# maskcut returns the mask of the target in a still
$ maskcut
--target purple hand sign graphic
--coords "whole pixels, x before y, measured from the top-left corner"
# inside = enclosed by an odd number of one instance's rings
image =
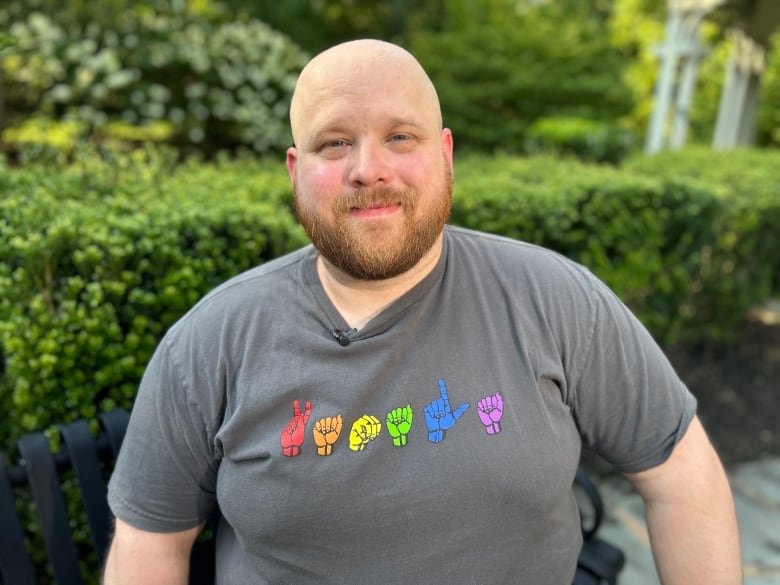
[[[486,429],[488,435],[493,435],[498,434],[501,430],[500,422],[503,414],[503,400],[499,391],[494,395],[490,395],[483,398],[479,401],[477,406],[479,417]]]

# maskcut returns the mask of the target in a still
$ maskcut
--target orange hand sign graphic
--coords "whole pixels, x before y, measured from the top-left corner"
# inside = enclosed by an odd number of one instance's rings
[[[335,417],[325,417],[320,419],[315,423],[313,431],[314,442],[317,446],[317,454],[321,456],[326,456],[331,454],[333,445],[339,438],[342,428],[342,418],[340,414]]]

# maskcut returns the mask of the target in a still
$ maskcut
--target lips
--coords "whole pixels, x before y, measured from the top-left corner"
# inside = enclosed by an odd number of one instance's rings
[[[402,209],[401,203],[397,202],[393,203],[379,203],[368,206],[354,207],[350,207],[350,215],[367,218],[380,217],[393,214]]]
[[[376,202],[371,204],[351,207],[350,209],[354,211],[368,210],[372,210],[385,208],[392,207],[397,207],[402,205],[400,201],[396,201],[394,202]]]

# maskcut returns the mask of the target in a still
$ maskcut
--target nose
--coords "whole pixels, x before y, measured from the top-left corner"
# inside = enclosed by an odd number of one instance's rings
[[[382,184],[386,184],[389,180],[389,169],[386,158],[386,154],[380,146],[364,142],[352,147],[350,164],[347,171],[348,175],[347,182],[354,188],[371,187]]]

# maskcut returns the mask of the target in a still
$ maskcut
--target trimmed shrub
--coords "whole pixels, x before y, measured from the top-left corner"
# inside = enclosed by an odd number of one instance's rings
[[[18,435],[119,406],[130,406],[145,364],[165,330],[207,291],[230,276],[303,245],[307,239],[291,213],[289,182],[282,163],[219,159],[208,165],[191,162],[176,167],[176,153],[152,148],[122,156],[86,149],[76,151],[75,162],[64,166],[44,150],[44,160],[13,170],[0,164],[0,242],[0,407],[11,423],[2,427],[0,445],[10,448]],[[621,296],[660,341],[728,337],[750,307],[778,293],[780,201],[773,173],[778,164],[777,153],[738,152],[718,155],[708,152],[689,152],[638,159],[619,169],[548,158],[474,157],[457,162],[453,223],[547,246],[589,267]]]
[[[74,165],[55,171],[45,166],[31,166],[20,171],[0,171],[0,189],[7,195],[0,202],[0,334],[3,367],[0,373],[0,407],[9,424],[2,425],[2,445],[8,448],[24,432],[49,428],[80,417],[94,420],[96,412],[131,405],[146,363],[163,332],[207,291],[234,274],[302,245],[307,240],[288,209],[282,188],[285,172],[271,173],[265,165],[221,162],[205,172],[194,163],[174,170],[168,157],[149,151],[129,157],[101,159],[88,152]]]
[[[12,452],[15,440],[28,431],[49,429],[83,416],[94,421],[98,411],[131,406],[145,365],[166,329],[212,287],[241,271],[304,245],[306,238],[290,211],[290,186],[282,162],[219,158],[207,165],[193,160],[176,167],[177,152],[149,148],[125,156],[81,147],[66,166],[57,150],[30,151],[22,169],[9,169],[0,158],[0,163],[0,282],[0,411],[5,415],[0,430],[0,451]],[[715,155],[709,151],[674,153],[633,160],[623,170],[549,158],[474,157],[457,162],[453,223],[547,246],[589,267],[621,296],[661,342],[728,336],[747,308],[766,299],[772,281],[777,291],[780,196],[772,176],[779,163],[776,153],[739,152]],[[75,498],[69,499],[77,543],[89,541]],[[85,566],[96,568],[99,560],[84,555]]]
[[[9,448],[20,434],[120,406],[130,406],[146,362],[166,328],[212,287],[238,272],[303,245],[307,241],[291,212],[288,180],[282,163],[219,159],[207,165],[192,161],[177,167],[175,152],[147,149],[125,157],[79,149],[74,164],[60,166],[56,155],[14,171],[0,165],[0,243],[0,408],[9,422],[1,428],[0,445]],[[717,156],[677,154],[634,161],[623,170],[549,158],[474,157],[457,162],[453,223],[547,246],[589,267],[621,296],[660,341],[728,336],[749,307],[777,291],[778,197],[772,174],[777,166],[776,154],[748,153]]]
[[[780,183],[777,179],[777,170],[780,166],[780,150],[740,149],[718,152],[705,148],[690,147],[681,151],[665,152],[649,157],[638,157],[626,162],[625,169],[629,172],[655,177],[667,183],[674,183],[683,178],[693,180],[706,185],[728,209],[728,221],[713,243],[710,252],[710,270],[720,290],[711,294],[719,297],[733,297],[738,307],[745,303],[737,298],[746,295],[764,297],[780,295],[780,211]]]
[[[698,302],[700,290],[704,287],[703,252],[718,232],[724,217],[724,206],[706,186],[683,182],[668,184],[646,177],[638,177],[620,170],[549,158],[522,159],[498,157],[469,159],[458,165],[453,217],[455,223],[535,243],[555,250],[585,265],[608,284],[632,309],[660,341],[720,333],[725,335],[737,314],[715,324],[702,320]]]
[[[192,161],[177,167],[178,152],[149,149],[125,156],[79,148],[76,137],[87,134],[103,144],[155,141],[212,154],[222,149],[276,153],[291,142],[285,116],[295,77],[307,58],[294,44],[256,19],[224,23],[195,13],[158,12],[147,1],[108,20],[75,25],[42,11],[14,19],[14,0],[0,8],[0,82],[13,126],[2,135],[13,144],[48,144],[54,147],[21,149],[22,170],[11,170],[0,160],[0,337],[0,449],[9,452],[18,436],[119,406],[131,406],[144,366],[164,331],[204,293],[230,276],[302,245],[307,240],[290,213],[290,188],[282,164],[220,158],[208,166]],[[701,149],[633,159],[618,170],[547,158],[473,158],[459,161],[452,222],[548,246],[589,267],[627,302],[660,341],[727,337],[750,306],[780,292],[780,187],[775,176],[780,164],[778,152],[739,151],[720,154]],[[411,48],[428,68],[439,89],[447,125],[454,129],[459,150],[550,152],[615,164],[633,147],[632,137],[612,124],[632,109],[632,98],[622,81],[626,59],[607,44],[596,21],[546,19],[543,12],[560,3],[548,3],[523,15],[502,15],[489,26],[466,19],[457,30],[413,33]],[[780,144],[776,107],[759,110],[759,137],[766,143]],[[761,90],[776,95],[778,74],[770,68]],[[718,94],[700,93],[712,107]],[[67,167],[59,149],[72,153]],[[87,541],[83,528],[76,539]]]

